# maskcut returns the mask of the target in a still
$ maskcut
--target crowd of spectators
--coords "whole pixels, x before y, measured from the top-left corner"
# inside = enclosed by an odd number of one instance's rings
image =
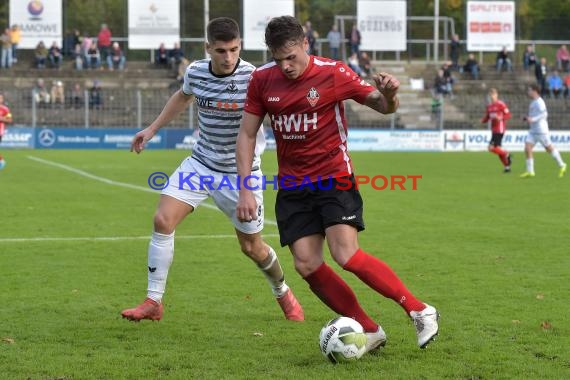
[[[538,57],[532,45],[528,45],[522,56],[522,68],[529,73],[534,72],[537,83],[540,87],[542,96],[549,96],[553,98],[570,97],[570,53],[566,45],[560,46],[556,53],[556,65],[549,66],[547,57]],[[450,40],[450,61],[444,63],[438,70],[433,83],[432,91],[435,97],[449,96],[453,99],[453,86],[455,79],[452,72],[466,73],[471,78],[475,80],[480,79],[480,64],[473,53],[469,53],[463,66],[459,65],[462,50],[460,38],[456,33]],[[500,73],[504,71],[513,72],[513,61],[507,47],[497,53],[494,69]]]

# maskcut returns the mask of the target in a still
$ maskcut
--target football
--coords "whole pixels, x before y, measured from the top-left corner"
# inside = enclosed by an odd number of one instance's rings
[[[328,322],[321,330],[320,335],[320,348],[323,355],[333,363],[352,361],[359,359],[365,352],[365,346],[367,338],[362,326],[354,319],[346,317],[338,317]]]

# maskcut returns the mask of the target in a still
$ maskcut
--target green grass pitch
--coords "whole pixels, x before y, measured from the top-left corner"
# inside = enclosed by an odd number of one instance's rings
[[[336,315],[320,302],[294,270],[289,250],[278,247],[277,227],[266,224],[265,239],[277,249],[289,283],[305,308],[306,322],[296,323],[285,321],[262,275],[239,250],[231,225],[221,213],[203,206],[178,227],[174,262],[168,280],[163,321],[134,323],[121,319],[120,311],[144,300],[146,287],[146,250],[159,193],[146,191],[148,175],[156,170],[171,173],[188,152],[179,151],[144,151],[140,156],[124,151],[3,151],[7,164],[0,174],[0,379],[399,379],[570,379],[570,331],[568,302],[570,294],[570,178],[558,179],[556,163],[545,153],[536,154],[536,178],[524,180],[517,177],[525,169],[522,153],[515,154],[513,174],[502,174],[498,158],[487,153],[352,153],[358,175],[423,175],[415,190],[378,191],[366,185],[362,188],[367,229],[359,235],[362,248],[389,263],[418,297],[436,306],[441,314],[439,339],[425,350],[417,349],[413,325],[395,303],[380,296],[326,258],[352,286],[364,308],[385,328],[389,344],[378,353],[345,365],[331,365],[319,352],[318,337],[321,326]],[[274,151],[264,155],[264,172],[270,176],[277,170]],[[274,221],[274,191],[265,191],[266,217]],[[35,160],[31,156],[75,168],[76,172]],[[133,184],[139,188],[121,187],[117,183]]]

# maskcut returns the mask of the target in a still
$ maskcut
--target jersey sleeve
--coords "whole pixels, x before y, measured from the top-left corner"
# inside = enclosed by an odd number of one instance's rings
[[[190,84],[191,71],[193,67],[192,65],[189,65],[186,70],[184,75],[184,79],[182,87],[182,91],[184,94],[189,96],[194,94],[193,93],[191,83]]]
[[[247,92],[246,100],[245,102],[244,111],[261,117],[264,117],[266,113],[265,107],[263,103],[263,97],[260,89],[258,85],[259,80],[255,70],[251,76],[248,87]]]
[[[367,96],[377,88],[371,85],[361,78],[345,64],[339,61],[337,65],[333,66],[334,72],[334,84],[336,99],[340,101],[348,99],[352,99],[361,104],[363,104]]]
[[[512,116],[510,111],[508,107],[504,102],[503,104],[503,120],[509,120],[511,117]]]
[[[490,119],[489,109],[487,106],[485,109],[485,114],[483,118],[481,119],[481,123],[487,123]]]

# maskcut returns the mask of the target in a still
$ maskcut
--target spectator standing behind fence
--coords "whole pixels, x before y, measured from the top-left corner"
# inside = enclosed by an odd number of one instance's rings
[[[347,63],[348,67],[354,71],[355,73],[361,77],[365,75],[364,74],[359,64],[359,59],[357,53],[353,52],[349,58],[348,59]]]
[[[458,34],[454,34],[451,41],[450,46],[450,56],[452,63],[452,68],[455,70],[459,70],[459,60],[461,51],[461,47],[459,38]]]
[[[360,48],[361,40],[361,34],[357,27],[357,24],[353,24],[353,25],[348,37],[350,45],[351,51],[351,53],[355,53],[360,56],[359,46]]]
[[[111,31],[106,24],[102,24],[97,39],[97,46],[99,49],[101,55],[101,59],[103,62],[106,61],[111,49],[111,43],[112,35]]]
[[[69,102],[71,106],[72,107],[77,109],[82,107],[84,104],[84,92],[82,88],[80,83],[75,83],[71,92]]]
[[[546,85],[547,74],[548,70],[547,65],[547,61],[544,57],[540,59],[540,63],[535,66],[535,75],[537,82],[538,86],[540,87],[540,91],[541,95],[545,94],[547,88]]]
[[[89,102],[90,108],[100,109],[103,105],[101,84],[100,86],[100,80],[94,80],[93,85],[89,90]]]
[[[87,51],[86,60],[87,69],[88,68],[93,69],[97,69],[101,67],[101,55],[96,43],[92,41],[91,45]]]
[[[501,51],[498,52],[496,60],[496,67],[497,71],[501,71],[504,67],[508,72],[512,71],[512,62],[506,47],[503,47]]]
[[[76,44],[73,52],[74,64],[76,70],[82,70],[85,66],[85,53],[84,55],[81,48],[81,44],[77,43],[79,44]]]
[[[62,52],[64,56],[68,56],[75,57],[75,46],[81,43],[80,33],[78,29],[74,29],[70,31],[68,30],[64,36],[62,48]]]
[[[305,24],[305,37],[306,37],[309,44],[309,54],[314,55],[318,54],[317,53],[316,46],[316,39],[318,35],[313,29],[311,23],[308,19]]]
[[[171,68],[174,72],[178,72],[178,70],[179,66],[184,59],[184,53],[180,46],[180,42],[176,42],[173,47],[174,48],[169,51],[169,62],[171,66]]]
[[[11,26],[10,34],[12,46],[12,64],[14,64],[18,62],[17,55],[18,46],[19,46],[21,39],[21,31],[20,27],[16,24],[15,24]]]
[[[11,35],[10,28],[6,28],[3,33],[0,37],[1,46],[0,67],[3,68],[10,68],[12,65],[12,50]]]
[[[359,60],[359,65],[365,77],[369,77],[373,74],[372,71],[373,71],[370,58],[368,54],[365,52],[361,52]]]
[[[38,69],[42,69],[45,68],[46,62],[48,55],[48,50],[45,45],[43,41],[40,41],[36,47],[34,51],[35,61],[35,65]]]
[[[52,67],[59,70],[61,66],[63,58],[62,53],[62,52],[56,41],[54,41],[51,46],[48,52],[48,58]]]
[[[558,71],[556,69],[548,78],[548,87],[551,99],[552,98],[558,98],[563,92],[563,84],[562,79],[559,75]]]
[[[561,45],[557,52],[556,57],[558,69],[559,70],[563,72],[568,72],[570,64],[570,53],[568,50],[566,45]]]
[[[156,66],[158,66],[167,67],[167,66],[169,62],[169,53],[164,43],[160,43],[159,47],[155,52],[154,62]]]
[[[58,80],[53,82],[50,93],[51,97],[51,103],[55,105],[59,105],[63,106],[65,103],[65,94],[63,82]]]
[[[531,66],[535,66],[537,63],[537,58],[532,45],[528,45],[523,55],[523,64],[524,70],[529,70]]]
[[[435,94],[448,95],[452,94],[451,93],[451,87],[447,79],[444,75],[444,71],[443,69],[439,69],[436,76],[434,80],[434,87],[433,87]]]
[[[84,57],[84,61],[87,65],[88,61],[87,57],[88,51],[91,47],[93,43],[93,39],[86,34],[82,37],[81,44],[81,51]]]
[[[566,74],[563,81],[564,87],[564,96],[566,97],[570,97],[570,74]]]
[[[112,46],[111,50],[107,58],[107,62],[109,70],[114,70],[115,66],[119,70],[124,70],[125,63],[126,59],[122,50],[118,42],[114,42]]]
[[[51,99],[50,93],[48,91],[45,85],[44,79],[40,78],[39,77],[36,81],[35,87],[33,89],[33,96],[35,103],[39,105],[41,108],[41,106],[49,104]]]
[[[446,80],[449,94],[451,99],[455,98],[454,97],[453,90],[454,79],[452,75],[452,65],[451,61],[447,61],[442,64],[443,75]]]
[[[471,53],[470,52],[463,68],[463,72],[469,73],[474,80],[478,80],[479,78],[479,66],[478,62],[475,58],[475,54]]]
[[[330,30],[327,35],[327,39],[329,44],[331,58],[335,60],[339,60],[339,51],[341,43],[341,35],[336,24],[333,24]]]

